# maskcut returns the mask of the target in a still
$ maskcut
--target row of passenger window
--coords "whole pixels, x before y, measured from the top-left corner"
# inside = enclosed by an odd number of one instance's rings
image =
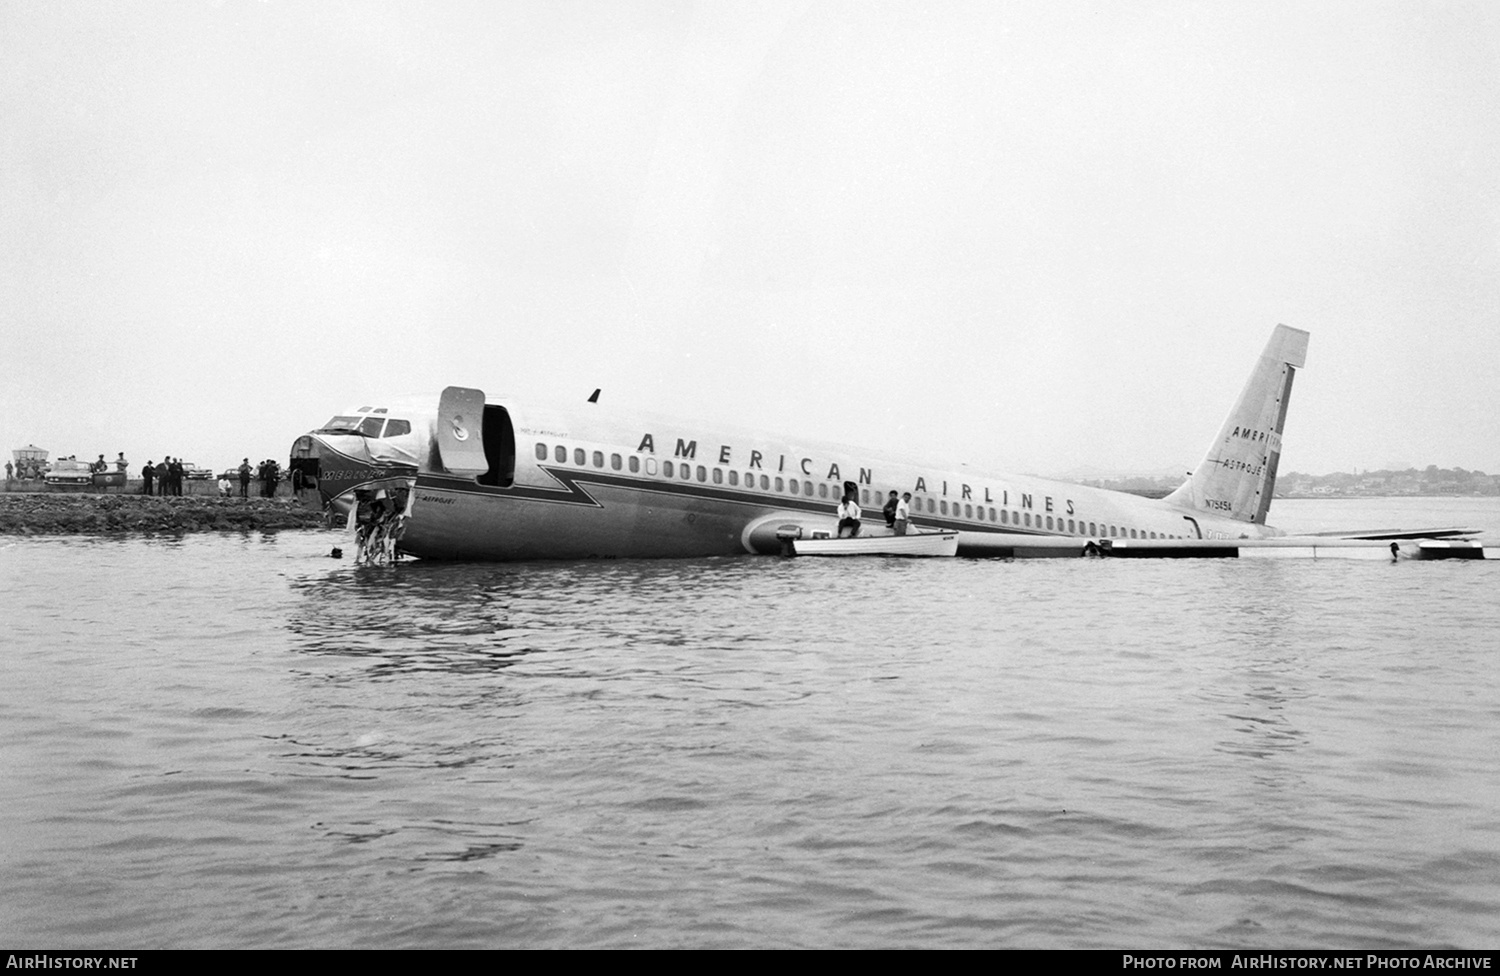
[[[804,496],[837,499],[840,495],[826,482],[818,483],[746,471],[742,479],[739,471],[666,460],[659,463],[654,457],[628,456],[610,453],[607,463],[610,470],[640,473],[643,467],[647,475],[697,482],[719,484]],[[1131,538],[1180,538],[1166,534],[1064,517],[929,498],[914,498],[911,504],[913,516],[922,512],[1014,527],[1037,529],[1091,537]],[[572,465],[580,467],[606,468],[606,457],[603,452],[574,448],[571,453]],[[883,505],[884,497],[866,487],[861,490],[861,505]],[[560,464],[569,464],[569,451],[564,445],[551,447],[552,460]],[[535,450],[536,460],[547,461],[549,454],[548,444],[537,442]]]

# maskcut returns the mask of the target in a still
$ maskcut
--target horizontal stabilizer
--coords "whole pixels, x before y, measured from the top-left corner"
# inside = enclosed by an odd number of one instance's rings
[[[1313,533],[1315,537],[1354,540],[1364,540],[1383,541],[1417,539],[1433,539],[1463,537],[1472,537],[1480,534],[1482,530],[1462,528],[1426,528],[1424,529],[1395,529],[1348,531]]]

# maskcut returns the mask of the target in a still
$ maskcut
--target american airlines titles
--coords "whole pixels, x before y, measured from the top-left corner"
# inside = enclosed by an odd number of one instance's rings
[[[951,494],[948,480],[934,479],[937,490],[929,488],[926,477],[918,476],[910,489],[915,494],[935,494],[977,504],[1012,506],[1008,489],[982,488],[982,498],[977,495],[978,489],[963,483],[955,485]],[[772,464],[776,473],[798,473],[809,478],[817,478],[823,467],[811,458],[789,458],[783,454],[772,456],[758,450],[751,450],[743,464],[748,468],[763,471],[772,470]],[[677,438],[671,457],[697,460],[698,441]],[[847,480],[874,487],[873,468],[860,467]],[[716,463],[727,466],[737,464],[734,449],[729,445],[720,445]],[[1028,510],[1037,509],[1037,500],[1033,493],[1019,493],[1015,507]],[[645,433],[636,449],[638,453],[656,454],[654,434]],[[823,476],[827,481],[841,482],[846,479],[838,463],[832,461]],[[1053,514],[1059,503],[1051,496],[1042,496],[1040,509]],[[1062,499],[1060,514],[1075,515],[1075,505],[1073,499]]]

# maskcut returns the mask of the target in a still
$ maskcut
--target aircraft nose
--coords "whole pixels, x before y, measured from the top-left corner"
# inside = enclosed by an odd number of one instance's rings
[[[377,471],[361,437],[309,433],[297,439],[293,447],[292,463],[301,466],[305,476],[315,480],[320,499],[324,507],[336,506],[336,500],[358,486],[373,481],[377,476]]]
[[[346,511],[354,503],[354,491],[361,489],[405,489],[413,485],[417,472],[416,466],[403,459],[394,459],[372,453],[370,440],[358,434],[346,434],[323,431],[310,433],[298,439],[293,450],[294,464],[301,457],[305,475],[310,474],[316,481],[318,492],[324,506]]]

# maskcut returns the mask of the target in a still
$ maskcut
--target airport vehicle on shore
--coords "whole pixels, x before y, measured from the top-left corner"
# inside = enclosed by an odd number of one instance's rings
[[[61,488],[72,488],[91,487],[93,483],[93,472],[90,464],[70,458],[61,458],[52,462],[44,476],[44,482],[48,487]]]

